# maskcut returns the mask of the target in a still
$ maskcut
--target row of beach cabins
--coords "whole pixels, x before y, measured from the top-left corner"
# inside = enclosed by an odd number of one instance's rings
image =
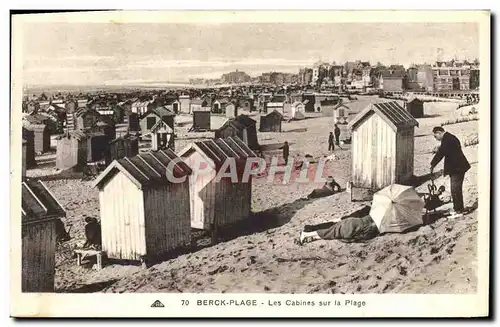
[[[191,242],[192,230],[211,230],[214,242],[219,229],[246,220],[251,212],[252,179],[233,181],[228,177],[217,181],[216,176],[228,158],[234,159],[240,177],[248,160],[257,156],[250,146],[239,137],[219,135],[221,137],[192,143],[176,153],[173,149],[166,148],[123,157],[112,161],[92,184],[99,190],[100,216],[102,231],[102,250],[99,254],[115,259],[143,261],[184,246]],[[352,163],[351,192],[356,188],[376,190],[395,183],[405,184],[413,177],[414,131],[419,122],[397,101],[371,104],[352,119],[347,126],[352,131]],[[54,291],[55,221],[66,215],[63,208],[40,180],[25,179],[22,183],[23,279],[23,292]],[[195,163],[209,167],[208,173],[201,176],[194,175]],[[167,176],[186,179],[179,183],[172,183]]]

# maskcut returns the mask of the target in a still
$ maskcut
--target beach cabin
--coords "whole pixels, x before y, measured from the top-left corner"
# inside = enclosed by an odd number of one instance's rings
[[[206,106],[206,101],[203,100],[198,98],[197,98],[190,100],[190,109],[189,113],[192,113],[196,111],[203,111],[202,108],[203,103],[205,102],[205,108]],[[210,111],[210,109],[207,110]]]
[[[260,121],[260,126],[259,131],[262,132],[281,132],[282,130],[282,125],[283,115],[279,112],[275,110],[272,111],[272,112],[264,116],[261,116]]]
[[[112,162],[99,176],[92,185],[99,189],[100,217],[102,232],[102,249],[110,258],[136,261],[159,255],[189,243],[191,238],[189,181],[188,177],[191,173],[191,169],[170,150],[152,151],[131,157],[126,157]]]
[[[174,128],[174,121],[175,113],[165,107],[157,107],[157,108],[149,110],[140,118],[140,129],[143,136],[151,134],[152,130],[155,126],[157,127],[159,121],[162,121],[173,130]]]
[[[87,160],[87,134],[80,131],[71,131],[60,138],[57,143],[56,158],[56,168],[62,170],[73,168],[80,169],[86,164]]]
[[[109,143],[112,139],[107,135],[101,132],[92,132],[94,133],[89,133],[85,136],[86,140],[86,146],[84,151],[86,151],[86,162],[89,163],[94,162],[98,162],[106,159],[109,153]]]
[[[25,155],[24,159],[26,164],[26,169],[30,169],[36,167],[37,165],[36,161],[36,157],[34,141],[34,132],[26,129],[23,126],[22,131],[22,139],[26,141],[26,144],[22,146],[25,147]]]
[[[341,124],[347,124],[349,115],[351,113],[351,109],[344,103],[340,101],[333,109],[333,119],[334,123]]]
[[[56,243],[56,221],[66,216],[66,212],[53,195],[40,180],[32,180],[28,181],[23,181],[21,187],[21,200],[22,250],[22,292],[54,292],[55,261]]]
[[[163,108],[172,112],[176,114],[179,114],[181,105],[180,101],[175,98],[171,97],[172,98],[167,98],[165,101]]]
[[[50,130],[46,124],[28,124],[24,126],[29,131],[33,132],[34,140],[33,138],[34,144],[34,149],[35,153],[39,153],[39,154],[47,152],[50,150]]]
[[[140,119],[138,114],[136,113],[130,113],[124,117],[124,123],[126,123],[128,128],[128,131],[133,132],[137,132],[141,131]]]
[[[245,182],[242,177],[247,159],[256,157],[255,153],[238,137],[231,137],[224,139],[218,139],[195,142],[182,149],[178,154],[194,172],[189,176],[191,207],[191,227],[197,229],[212,230],[244,220],[249,216],[251,208],[252,178]],[[216,176],[222,168],[226,173],[231,169],[236,169],[238,178],[232,181],[230,177],[225,177],[217,180]],[[234,162],[233,168],[228,168],[229,162]],[[202,168],[203,174],[195,174]]]
[[[74,128],[76,130],[83,130],[90,129],[96,124],[100,117],[99,113],[96,111],[84,108],[80,108],[75,112],[73,120]]]
[[[193,125],[192,130],[197,131],[209,131],[211,128],[211,112],[209,111],[193,111]]]
[[[112,140],[116,138],[116,124],[110,119],[106,119],[103,117],[104,118],[96,122],[96,124],[92,127],[91,131],[97,133],[101,133],[107,135],[110,140]]]
[[[265,113],[269,113],[275,110],[283,114],[289,112],[290,106],[290,104],[288,100],[286,95],[276,95],[267,102],[264,106],[264,111]]]
[[[327,98],[327,99],[319,101],[319,107],[323,117],[333,117],[335,108],[339,102],[338,98],[331,99]]]
[[[407,111],[396,102],[372,103],[357,115],[347,126],[352,131],[352,186],[366,189],[377,190],[394,183],[401,184],[407,183],[413,175],[414,161],[414,130],[419,124]]]
[[[110,141],[109,146],[109,155],[107,164],[110,164],[113,160],[117,160],[121,159],[125,157],[133,157],[139,153],[139,138],[136,136],[131,134],[127,134],[123,136]]]
[[[191,112],[190,107],[190,105],[191,99],[189,95],[180,95],[179,98],[180,109],[180,113],[188,114]]]
[[[212,107],[212,112],[218,114],[224,113],[227,114],[226,111],[226,107],[229,103],[230,105],[230,100],[227,98],[222,98],[214,101],[213,100]]]
[[[239,107],[243,110],[246,111],[250,112],[255,110],[254,104],[254,100],[249,98],[247,99],[240,99],[238,102]]]
[[[252,149],[255,150],[259,149],[258,137],[257,136],[256,121],[246,115],[239,115],[237,118],[226,121],[220,128],[215,131],[215,138],[220,138],[237,137],[239,138]]]
[[[237,113],[237,109],[236,105],[232,102],[230,102],[226,104],[225,109],[225,114],[226,118],[230,118],[228,119],[234,118],[238,115]]]
[[[413,98],[405,103],[406,109],[414,118],[423,118],[424,116],[424,102],[417,98]]]
[[[301,120],[305,118],[305,107],[304,103],[300,102],[297,101],[292,104],[290,113],[289,118],[295,120]]]

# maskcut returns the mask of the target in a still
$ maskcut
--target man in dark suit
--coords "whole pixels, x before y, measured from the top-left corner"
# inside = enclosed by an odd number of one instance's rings
[[[462,151],[460,142],[457,137],[447,132],[441,127],[435,127],[433,130],[434,137],[441,143],[437,152],[431,162],[431,173],[433,173],[434,168],[444,157],[444,175],[450,175],[451,193],[454,211],[450,214],[460,214],[464,209],[462,187],[465,173],[470,169],[470,165]]]
[[[334,141],[334,137],[333,132],[330,132],[328,140],[328,151],[332,151],[335,150]]]

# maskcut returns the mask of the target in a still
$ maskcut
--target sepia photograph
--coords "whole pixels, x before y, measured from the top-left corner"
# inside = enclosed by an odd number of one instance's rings
[[[489,11],[450,12],[368,11],[320,12],[154,11],[150,12],[114,11],[102,12],[12,14],[11,193],[11,278],[12,316],[126,316],[204,317],[209,315],[282,317],[289,316],[474,316],[488,315],[490,188],[490,15]],[[451,304],[437,312],[437,304]]]

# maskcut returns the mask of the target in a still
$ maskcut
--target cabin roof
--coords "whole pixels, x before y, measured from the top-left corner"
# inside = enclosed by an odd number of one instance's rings
[[[120,141],[134,141],[138,140],[138,137],[135,135],[127,133],[127,134],[124,135],[116,138],[108,142],[111,143],[109,144],[114,143]]]
[[[22,224],[29,223],[58,218],[66,216],[66,213],[62,206],[47,188],[41,180],[30,180],[22,182],[21,191],[22,191],[21,202]]]
[[[176,114],[169,109],[163,106],[147,110],[140,118],[141,121],[143,119],[152,113],[159,117],[161,119],[166,116],[176,116]]]
[[[102,187],[103,183],[120,171],[126,176],[139,188],[143,188],[157,182],[170,182],[168,177],[173,175],[177,178],[190,175],[192,172],[188,165],[183,161],[170,149],[163,149],[165,150],[151,151],[131,157],[125,157],[118,160],[114,160],[94,182],[92,187]]]
[[[202,105],[202,104],[204,100],[202,99],[194,98],[196,99],[192,99],[191,102],[191,104],[198,105]]]
[[[253,119],[251,118],[247,115],[241,114],[236,117],[235,120],[246,128],[247,127],[249,127],[253,125],[256,125],[257,122]]]
[[[336,105],[335,105],[333,109],[335,110],[341,107],[343,107],[349,110],[351,109],[345,104],[346,103],[341,102],[339,103]]]
[[[407,103],[423,103],[423,101],[416,97],[413,98],[408,100]]]
[[[269,117],[276,116],[278,118],[284,119],[283,118],[283,114],[276,110],[273,110],[273,111],[266,115],[265,117]]]
[[[168,128],[169,132],[173,132],[173,130],[171,126],[162,118],[155,123],[150,130],[150,132],[153,132],[157,130],[161,125],[165,125]]]
[[[219,102],[221,104],[229,104],[230,102],[231,101],[227,98],[221,98],[216,100],[215,101],[215,102]]]
[[[237,160],[245,160],[251,157],[258,157],[240,138],[235,136],[235,137],[222,138],[206,140],[207,141],[194,142],[187,146],[177,154],[182,157],[191,151],[196,151],[200,153],[205,157],[213,161],[216,165],[220,165],[229,158],[233,158]]]
[[[419,125],[417,120],[406,110],[400,105],[397,102],[394,101],[390,102],[383,102],[379,103],[371,104],[357,115],[353,119],[348,125],[348,128],[353,129],[357,127],[362,121],[364,117],[373,112],[377,114],[385,121],[390,125],[393,130],[398,131],[408,129]]]
[[[170,105],[176,102],[177,102],[179,101],[175,98],[169,98],[165,99],[165,105]]]

